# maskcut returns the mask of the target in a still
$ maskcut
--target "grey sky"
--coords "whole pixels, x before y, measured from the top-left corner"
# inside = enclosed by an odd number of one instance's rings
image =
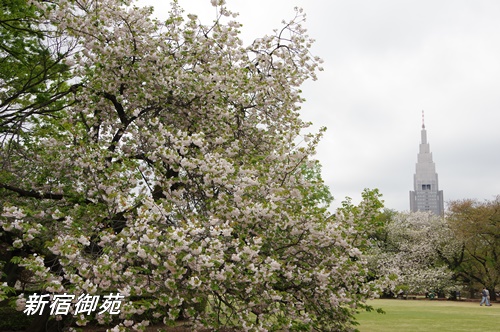
[[[319,73],[318,81],[306,83],[302,88],[307,101],[303,106],[303,118],[315,123],[315,127],[326,126],[328,130],[319,147],[317,157],[323,165],[323,176],[336,200],[334,206],[338,206],[345,196],[351,196],[356,203],[363,188],[379,188],[384,197],[386,207],[398,210],[409,210],[409,191],[412,187],[421,129],[421,111],[425,109],[425,121],[429,141],[445,201],[466,198],[491,199],[500,193],[500,22],[500,2],[495,0],[276,0],[227,0],[228,8],[241,14],[238,19],[243,25],[243,38],[248,43],[280,26],[281,19],[292,19],[294,6],[303,7],[307,15],[305,26],[316,41],[311,51],[324,59],[324,72]],[[206,24],[215,18],[215,9],[210,6],[210,0],[178,0],[187,13],[197,13]],[[142,0],[138,3],[155,5],[157,17],[166,17],[169,1]]]

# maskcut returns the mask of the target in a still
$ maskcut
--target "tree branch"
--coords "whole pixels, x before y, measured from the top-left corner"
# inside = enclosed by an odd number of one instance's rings
[[[28,197],[40,199],[44,199],[61,200],[64,198],[64,194],[46,193],[41,193],[34,190],[26,190],[8,185],[0,183],[0,188],[2,188],[16,193],[23,197]]]

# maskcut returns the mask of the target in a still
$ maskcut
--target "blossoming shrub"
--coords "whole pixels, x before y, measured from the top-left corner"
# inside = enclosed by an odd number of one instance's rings
[[[193,329],[232,327],[241,330],[307,330],[342,331],[351,329],[354,311],[372,296],[376,286],[365,282],[365,260],[353,241],[361,233],[357,226],[377,212],[376,197],[369,196],[356,208],[349,206],[333,217],[327,211],[316,194],[323,185],[319,177],[306,176],[304,171],[317,165],[311,158],[321,134],[307,134],[303,143],[297,143],[302,131],[309,126],[299,118],[301,82],[314,77],[320,61],[309,53],[310,40],[301,24],[304,15],[298,9],[297,16],[272,35],[261,37],[246,47],[238,37],[240,26],[220,0],[215,2],[219,14],[212,25],[202,25],[194,15],[184,16],[175,2],[165,23],[151,18],[151,9],[134,7],[126,0],[71,1],[35,1],[56,33],[80,46],[66,61],[78,86],[63,109],[48,109],[49,116],[33,117],[25,133],[2,145],[10,160],[1,171],[3,213],[1,218],[2,242],[19,262],[9,272],[9,287],[16,281],[16,268],[29,270],[44,291],[52,293],[103,294],[118,291],[126,297],[115,329],[143,329],[149,321],[135,319],[146,312],[170,326],[181,316],[188,319]],[[76,316],[77,325],[85,325],[92,317],[103,323],[111,321],[111,316]]]

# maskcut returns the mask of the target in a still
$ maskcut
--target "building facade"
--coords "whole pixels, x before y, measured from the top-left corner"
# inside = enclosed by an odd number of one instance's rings
[[[421,139],[414,177],[414,190],[410,192],[410,210],[414,212],[419,211],[429,211],[436,215],[443,216],[444,214],[444,208],[443,191],[439,190],[438,181],[438,174],[436,173],[435,164],[433,161],[429,143],[427,141],[427,134],[422,114],[422,120]]]

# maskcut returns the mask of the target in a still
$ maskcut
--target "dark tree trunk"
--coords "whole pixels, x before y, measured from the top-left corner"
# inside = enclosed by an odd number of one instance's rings
[[[488,288],[490,296],[490,301],[496,301],[497,299],[495,291],[495,287],[493,286],[492,286]]]

